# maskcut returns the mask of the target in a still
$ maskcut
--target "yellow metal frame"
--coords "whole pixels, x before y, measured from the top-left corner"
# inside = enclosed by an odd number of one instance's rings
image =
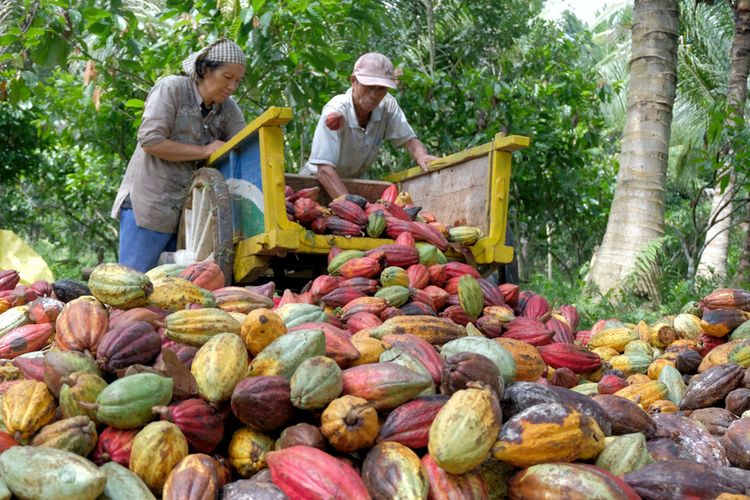
[[[241,281],[257,269],[266,267],[272,256],[283,256],[290,252],[296,253],[327,254],[334,245],[344,249],[368,250],[383,244],[393,243],[391,239],[319,235],[287,219],[284,194],[285,184],[283,126],[292,119],[292,109],[271,107],[212,155],[208,162],[209,166],[217,161],[248,137],[257,132],[259,139],[264,202],[265,232],[238,242],[235,249],[234,274],[235,281]],[[513,248],[505,246],[505,240],[511,169],[511,152],[529,146],[529,137],[519,136],[502,136],[498,134],[492,142],[441,158],[431,163],[429,172],[423,172],[418,166],[390,175],[386,180],[397,183],[479,157],[492,154],[488,175],[489,203],[489,233],[470,248],[478,264],[505,263],[512,261]]]

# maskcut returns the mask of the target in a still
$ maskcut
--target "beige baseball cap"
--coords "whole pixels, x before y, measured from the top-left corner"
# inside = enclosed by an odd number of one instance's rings
[[[371,86],[381,86],[393,89],[397,89],[397,82],[394,67],[392,63],[385,55],[374,52],[363,54],[357,61],[354,66],[353,74],[362,85]]]

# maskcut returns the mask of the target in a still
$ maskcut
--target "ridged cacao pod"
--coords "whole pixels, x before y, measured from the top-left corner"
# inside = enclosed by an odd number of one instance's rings
[[[412,498],[426,498],[429,486],[426,474],[416,453],[404,445],[394,442],[382,442],[373,447],[367,454],[362,466],[362,477],[370,494],[373,499]]]
[[[484,307],[484,296],[481,288],[476,278],[468,274],[461,277],[458,288],[458,294],[461,307],[474,321],[481,313]]]
[[[427,446],[431,424],[437,414],[450,397],[446,395],[432,395],[417,398],[396,408],[388,416],[380,430],[377,442],[392,441],[398,442],[413,449],[423,448]]]
[[[187,439],[189,445],[198,453],[212,453],[224,437],[223,419],[216,412],[213,407],[201,399],[194,398],[185,400],[166,406],[153,406],[153,411],[161,416],[161,420],[165,420],[176,425]]]
[[[84,415],[95,421],[96,421],[96,411],[93,409],[85,408],[78,403],[82,402],[88,404],[94,403],[101,392],[107,385],[106,381],[94,373],[84,372],[74,372],[65,378],[59,394],[59,405],[63,416],[67,418]]]
[[[672,499],[676,496],[683,498],[714,498],[720,493],[744,494],[745,488],[742,482],[723,474],[713,466],[698,463],[687,460],[677,460],[657,461],[638,470],[625,475],[623,478],[637,493],[645,498],[660,500]]]
[[[587,349],[583,347],[573,344],[561,343],[538,346],[540,354],[546,363],[553,368],[567,367],[576,373],[588,373],[598,370],[601,366],[601,358]]]
[[[35,435],[30,444],[33,446],[54,448],[73,453],[85,457],[96,447],[97,439],[96,424],[89,418],[85,416],[75,416],[77,417],[66,418],[45,426]]]
[[[306,410],[321,409],[325,407],[333,400],[339,396],[343,386],[341,370],[334,360],[323,356],[317,356],[305,360],[296,370],[290,381],[290,395],[292,404],[296,407]]]
[[[39,350],[46,345],[54,330],[53,324],[47,323],[29,324],[17,327],[12,330],[7,334],[0,338],[0,358],[7,359],[12,359],[23,354]]]
[[[146,322],[138,321],[124,324],[105,333],[97,350],[96,357],[97,363],[102,370],[112,373],[119,369],[125,368],[134,364],[142,364],[147,365],[152,363],[161,350],[161,338],[152,325]]]
[[[74,372],[83,371],[102,375],[94,360],[82,353],[74,351],[67,352],[57,351],[48,351],[44,356],[44,382],[55,397],[59,397],[64,378]]]
[[[498,402],[494,394],[487,386],[481,384],[454,393],[437,414],[430,427],[428,447],[429,453],[440,467],[453,474],[462,474],[476,467],[486,459],[494,443],[499,431],[502,418]]]
[[[556,404],[539,404],[520,412],[505,423],[492,450],[494,458],[521,467],[526,467],[546,462],[569,461],[594,458],[604,449],[604,435],[595,420],[567,406]]]
[[[744,377],[744,370],[740,367],[736,365],[721,365],[712,368],[702,373],[691,380],[680,403],[681,410],[691,410],[711,406],[717,402],[723,400],[727,394],[737,387]]]
[[[206,290],[213,291],[225,286],[225,277],[223,272],[216,262],[206,261],[208,262],[196,262],[189,265],[178,274],[179,277],[186,279]]]
[[[369,498],[369,493],[362,479],[355,469],[338,459],[318,449],[305,446],[295,446],[268,453],[267,460],[274,483],[290,498],[322,499],[333,498]]]
[[[440,468],[430,455],[426,453],[420,461],[426,473],[429,485],[429,494],[428,498],[431,500],[450,500],[458,498],[468,498],[480,500],[490,499],[488,485],[479,473],[472,471],[458,475],[449,473]]]
[[[292,426],[285,428],[281,433],[275,444],[274,449],[278,450],[298,445],[302,445],[314,447],[324,451],[327,445],[327,441],[317,426],[305,423],[299,423]]]
[[[243,379],[235,386],[231,398],[231,406],[232,412],[239,420],[245,424],[263,431],[271,431],[285,426],[293,416],[294,408],[291,403],[289,382],[283,377],[277,376],[256,376]]]
[[[92,295],[98,300],[108,305],[121,309],[129,309],[146,305],[153,290],[151,280],[144,274],[126,266],[113,263],[104,263],[96,266],[89,277],[88,285]]]
[[[392,409],[412,399],[432,384],[431,377],[420,374],[394,363],[386,362],[369,365],[357,366],[344,370],[342,374],[343,382],[343,393],[363,398],[373,404],[376,409]]]
[[[40,297],[29,304],[28,312],[30,319],[36,324],[47,323],[55,324],[56,320],[65,305],[62,301],[49,297]]]
[[[444,363],[440,390],[442,394],[450,395],[459,390],[466,389],[470,382],[482,382],[488,385],[495,393],[498,400],[502,399],[504,386],[502,377],[497,367],[490,359],[483,355],[471,352],[459,352],[448,357]]]
[[[637,432],[642,432],[648,439],[656,435],[656,421],[635,403],[627,399],[612,395],[598,395],[593,397],[594,401],[600,405],[608,416],[612,426],[612,435],[619,435]]]
[[[510,498],[529,498],[538,496],[542,498],[593,498],[598,497],[615,500],[637,500],[641,497],[627,484],[620,478],[598,467],[582,464],[551,463],[534,465],[516,474],[509,483]]]
[[[66,304],[56,321],[55,343],[61,351],[75,351],[95,353],[101,339],[108,330],[108,314],[103,304],[93,297],[89,296],[83,296]]]
[[[0,472],[4,482],[17,498],[25,498],[67,500],[96,500],[104,490],[107,479],[105,474],[89,461],[75,454],[57,449],[25,446],[18,446],[5,451],[0,457]],[[60,480],[67,477],[68,481]]]
[[[106,427],[99,436],[95,449],[92,454],[92,458],[93,462],[100,466],[106,462],[113,461],[126,467],[128,466],[130,459],[130,454],[133,440],[140,429],[134,429],[124,430],[111,427]]]
[[[369,448],[375,443],[380,427],[377,413],[372,404],[364,399],[349,395],[345,395],[332,401],[323,412],[321,418],[321,432],[335,449],[344,452],[353,452],[363,448]]]
[[[188,455],[188,443],[184,436],[176,425],[165,421],[158,421],[146,425],[135,437],[132,444],[129,469],[138,475],[154,493],[161,493],[170,471],[184,458]]]
[[[251,362],[247,374],[251,376],[268,375],[280,375],[289,380],[297,368],[305,359],[316,356],[321,356],[325,354],[325,335],[321,329],[308,329],[290,332],[279,337],[260,352]]]
[[[229,445],[228,454],[230,463],[234,470],[242,477],[249,477],[265,467],[267,454],[273,449],[274,441],[271,437],[265,434],[247,427],[243,427],[236,431],[233,435]]]
[[[139,373],[120,378],[102,390],[96,400],[97,421],[122,429],[137,428],[153,420],[152,406],[167,405],[171,401],[173,390],[173,379],[149,373]]]
[[[163,500],[181,500],[185,499],[196,500],[214,500],[218,497],[221,486],[215,460],[206,454],[192,454],[185,457],[170,471],[164,486],[162,496]]]
[[[244,376],[247,370],[248,362],[247,350],[243,341],[239,336],[233,333],[222,333],[213,337],[198,350],[191,366],[191,372],[195,378],[200,396],[207,401],[215,404],[230,399],[233,389]]]
[[[653,462],[647,447],[645,435],[641,433],[632,433],[616,437],[607,443],[604,449],[597,458],[596,462],[596,466],[604,469],[616,475],[620,476],[637,470]]]
[[[54,419],[56,406],[54,398],[44,383],[30,380],[20,380],[12,384],[2,398],[2,421],[8,433],[18,441],[27,440],[43,427]]]

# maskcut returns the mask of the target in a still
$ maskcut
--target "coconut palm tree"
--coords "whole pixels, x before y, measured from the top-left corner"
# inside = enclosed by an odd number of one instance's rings
[[[663,235],[666,173],[668,163],[672,116],[677,84],[677,57],[679,26],[679,0],[635,0],[630,65],[630,87],[628,95],[626,120],[621,144],[620,165],[612,207],[603,241],[595,257],[589,279],[603,294],[620,288],[634,268],[639,253],[650,243]]]
[[[719,185],[711,191],[712,205],[704,249],[697,270],[697,277],[722,281],[726,278],[726,269],[729,240],[729,233],[732,223],[733,200],[736,196],[738,183],[730,162],[731,144],[722,145],[721,156],[726,163],[719,173],[721,177],[725,177],[730,180],[723,185]],[[731,53],[731,59],[727,89],[725,126],[730,129],[739,127],[743,121],[747,90],[747,81],[750,68],[750,0],[738,0],[730,3],[734,12],[735,22],[734,37]],[[750,263],[744,272],[750,269]]]

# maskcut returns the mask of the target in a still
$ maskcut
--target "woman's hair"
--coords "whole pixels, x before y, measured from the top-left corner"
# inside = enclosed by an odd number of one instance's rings
[[[203,80],[208,72],[214,71],[226,63],[216,61],[204,60],[199,60],[195,66],[196,70],[196,74],[199,80]]]

